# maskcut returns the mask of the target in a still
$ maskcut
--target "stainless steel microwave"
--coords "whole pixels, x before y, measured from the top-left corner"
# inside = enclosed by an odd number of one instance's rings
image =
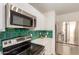
[[[30,14],[23,10],[19,8],[14,6],[15,5],[7,4],[6,4],[5,8],[6,14],[5,15],[6,23],[6,27],[13,28],[26,28],[30,29],[31,28],[35,28],[36,26],[36,17]]]

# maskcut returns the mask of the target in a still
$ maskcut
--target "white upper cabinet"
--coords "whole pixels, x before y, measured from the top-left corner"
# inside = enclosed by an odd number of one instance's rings
[[[0,32],[3,31],[5,31],[5,4],[4,3],[0,3]]]

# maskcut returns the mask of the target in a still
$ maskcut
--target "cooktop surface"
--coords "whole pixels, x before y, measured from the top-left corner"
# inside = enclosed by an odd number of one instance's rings
[[[33,43],[31,43],[31,50],[30,50],[32,55],[36,55],[40,53],[45,47],[41,45]]]
[[[14,46],[11,46],[2,50],[4,50],[3,53],[4,55],[18,55],[19,54],[19,55],[38,55],[46,47],[42,46],[43,45],[35,44],[35,43],[31,43],[27,45],[25,44],[23,45],[23,44],[20,44],[20,45],[14,45]],[[22,45],[22,46],[19,46]],[[26,43],[26,42],[25,42]]]

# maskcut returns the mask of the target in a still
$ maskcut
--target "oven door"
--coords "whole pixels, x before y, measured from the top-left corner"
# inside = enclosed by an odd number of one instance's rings
[[[31,55],[31,48],[27,48],[29,49],[26,49],[18,54],[16,55]]]

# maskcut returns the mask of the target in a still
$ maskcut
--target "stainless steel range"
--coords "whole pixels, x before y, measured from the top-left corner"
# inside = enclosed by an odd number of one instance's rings
[[[3,54],[6,55],[44,55],[44,46],[32,43],[31,42],[31,37],[27,36],[29,37],[20,37],[8,40],[6,40],[2,42],[3,48]]]

